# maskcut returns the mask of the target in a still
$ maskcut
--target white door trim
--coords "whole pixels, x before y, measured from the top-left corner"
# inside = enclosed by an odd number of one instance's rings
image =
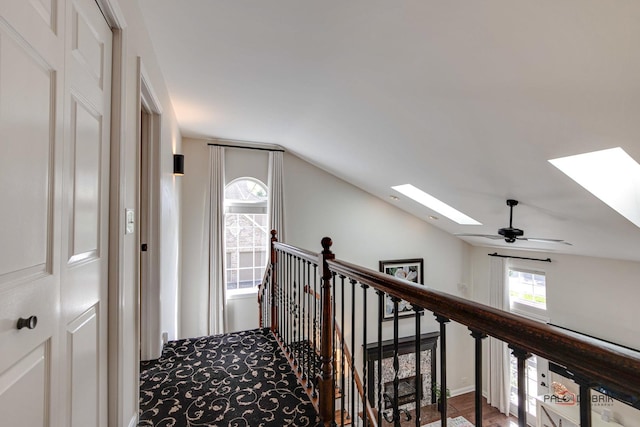
[[[127,24],[118,0],[96,0],[113,32],[112,57],[112,97],[111,130],[110,194],[109,257],[108,324],[108,417],[110,426],[117,426],[120,420],[129,419],[137,420],[138,396],[138,381],[134,380],[136,389],[135,397],[136,401],[131,403],[135,409],[134,414],[123,414],[124,408],[127,406],[123,400],[127,394],[124,392],[125,384],[129,384],[133,379],[126,377],[124,362],[125,312],[123,308],[127,306],[125,295],[124,257],[125,231],[125,197],[126,193],[125,164],[126,125],[127,121],[125,104],[126,100],[126,69],[127,65],[125,48],[127,37]],[[135,375],[139,377],[139,361],[137,357],[134,369]],[[138,301],[132,304],[136,311],[133,316],[137,319]]]
[[[160,329],[160,259],[159,255],[161,242],[159,238],[160,232],[159,225],[160,169],[161,119],[162,109],[151,83],[141,58],[138,56],[138,111],[144,111],[148,116],[149,122],[147,138],[147,158],[148,172],[146,177],[139,177],[147,180],[147,213],[146,224],[140,221],[140,226],[146,226],[147,242],[148,248],[146,265],[140,265],[147,279],[140,284],[140,355],[142,360],[156,359],[160,356],[162,348],[162,341]],[[139,144],[137,152],[141,153]],[[143,211],[139,205],[139,212]],[[143,124],[139,123],[140,129]]]

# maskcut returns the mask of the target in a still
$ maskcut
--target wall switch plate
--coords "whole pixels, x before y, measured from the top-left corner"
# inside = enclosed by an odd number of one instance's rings
[[[126,209],[125,212],[125,217],[126,229],[125,234],[133,234],[135,230],[135,214],[133,209]]]

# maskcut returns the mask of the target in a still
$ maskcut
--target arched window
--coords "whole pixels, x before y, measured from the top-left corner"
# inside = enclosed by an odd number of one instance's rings
[[[268,249],[267,187],[257,179],[244,177],[233,181],[225,187],[225,212],[226,274],[227,290],[232,293],[236,292],[249,291],[256,288],[261,283],[266,266]]]

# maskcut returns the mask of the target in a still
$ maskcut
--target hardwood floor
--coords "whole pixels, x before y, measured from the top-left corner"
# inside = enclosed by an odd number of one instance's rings
[[[451,418],[462,416],[475,425],[475,416],[474,393],[472,392],[454,397],[448,399],[448,412],[447,416]],[[518,423],[516,418],[512,416],[507,416],[501,413],[495,408],[487,404],[483,397],[483,427],[517,427]],[[421,408],[421,425],[440,420],[440,414],[437,410],[436,405],[431,405]],[[415,427],[415,419],[401,422],[402,427]],[[392,427],[392,423],[383,422],[383,427]],[[415,411],[410,411],[413,417]]]

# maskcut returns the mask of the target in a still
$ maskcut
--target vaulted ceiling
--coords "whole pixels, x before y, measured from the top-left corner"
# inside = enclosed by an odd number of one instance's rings
[[[525,236],[565,239],[574,246],[524,242],[512,244],[480,238],[465,238],[470,244],[505,246],[640,261],[640,229],[582,188],[549,163],[549,159],[619,146],[640,162],[640,1],[554,0],[523,1],[495,0],[333,0],[311,1],[289,0],[139,0],[183,135],[234,139],[276,144],[343,179],[451,233],[494,233],[508,223],[507,197],[520,200],[513,226],[525,229]],[[391,185],[411,183],[481,222],[481,226],[461,226],[392,191]],[[397,202],[388,198],[393,194],[401,197]]]

